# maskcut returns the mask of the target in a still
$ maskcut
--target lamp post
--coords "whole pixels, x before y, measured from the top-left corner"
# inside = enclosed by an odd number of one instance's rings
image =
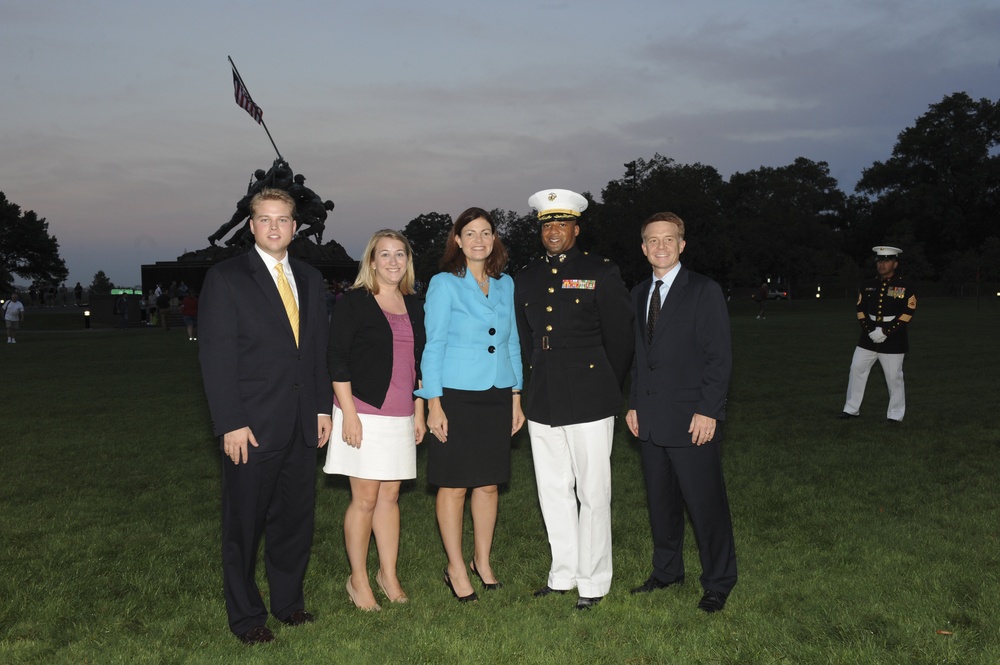
[[[91,329],[91,313],[89,309],[84,311],[84,325],[85,329]]]

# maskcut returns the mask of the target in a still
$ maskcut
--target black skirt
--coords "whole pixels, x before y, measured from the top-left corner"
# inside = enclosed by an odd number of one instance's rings
[[[444,388],[441,402],[448,424],[448,441],[443,443],[432,434],[428,434],[429,444],[427,470],[429,483],[440,487],[467,488],[508,483],[510,477],[511,463],[511,434],[513,402],[511,388],[494,388],[483,391],[467,391]]]

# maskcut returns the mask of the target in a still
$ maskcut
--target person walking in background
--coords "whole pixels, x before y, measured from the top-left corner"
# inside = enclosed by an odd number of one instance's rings
[[[631,432],[639,439],[653,541],[652,574],[631,593],[646,593],[684,582],[683,555],[685,508],[690,516],[701,561],[703,595],[697,607],[708,613],[722,610],[738,578],[731,516],[722,468],[722,429],[732,364],[731,337],[728,310],[721,287],[711,279],[683,268],[679,259],[686,246],[684,221],[672,212],[654,213],[641,227],[642,250],[652,267],[652,276],[633,288],[635,351],[627,423]]]
[[[898,274],[899,256],[903,250],[890,246],[874,246],[878,277],[864,282],[859,290],[856,306],[858,321],[861,327],[861,334],[852,359],[846,400],[842,412],[836,417],[847,420],[859,416],[870,371],[876,360],[881,364],[889,394],[887,423],[899,425],[905,414],[905,392],[903,374],[903,362],[905,354],[909,350],[907,330],[917,307],[917,299],[913,285]]]
[[[529,198],[529,205],[538,212],[544,254],[520,271],[516,278],[516,314],[523,359],[531,367],[525,402],[539,501],[553,558],[545,586],[533,592],[536,598],[578,589],[577,609],[585,610],[596,604],[609,592],[613,573],[611,530],[611,457],[614,422],[623,402],[623,387],[632,359],[632,309],[617,266],[607,259],[580,251],[576,244],[579,216],[587,207],[587,198],[566,189],[541,190]]]
[[[189,291],[184,297],[180,305],[180,313],[185,324],[190,341],[197,341],[197,332],[199,301],[196,293]]]
[[[4,318],[7,336],[7,343],[11,344],[16,342],[16,333],[24,319],[25,307],[19,300],[19,296],[17,292],[13,292],[9,300],[3,306]]]
[[[75,303],[78,307],[82,305],[83,288],[80,282],[77,282],[73,290],[74,291]]]
[[[160,291],[155,300],[157,313],[163,330],[170,331],[170,324],[169,319],[171,312],[171,303],[169,295],[166,292]]]
[[[287,625],[295,626],[314,621],[313,615],[305,610],[303,584],[313,539],[317,451],[327,443],[331,429],[332,388],[326,364],[328,336],[321,274],[316,269],[288,255],[287,250],[296,230],[294,200],[283,190],[264,189],[252,198],[249,227],[256,242],[251,250],[216,264],[207,271],[201,294],[199,358],[214,431],[222,447],[222,533],[223,585],[230,630],[246,645],[270,642],[275,637],[266,624],[268,610],[255,578],[258,546],[263,535],[271,614]]]
[[[114,312],[118,319],[120,328],[124,330],[128,328],[128,313],[129,305],[125,293],[122,293],[116,301],[114,307]]]
[[[344,536],[351,572],[345,589],[357,608],[373,612],[381,609],[375,599],[368,577],[367,558],[373,532],[380,562],[375,581],[390,602],[404,603],[409,599],[396,576],[400,534],[400,517],[398,503],[401,481],[416,478],[416,445],[422,441],[426,430],[423,399],[413,397],[419,378],[418,370],[424,345],[423,305],[413,293],[414,275],[411,245],[397,230],[380,230],[372,236],[362,256],[356,280],[335,311],[330,326],[328,365],[334,392],[333,429],[324,472],[349,476],[352,496],[344,518]]]
[[[158,309],[156,305],[156,299],[155,290],[150,290],[150,291],[147,297],[147,305],[149,309],[149,315],[150,317],[149,324],[153,326],[159,326]]]
[[[758,312],[756,319],[761,320],[765,318],[765,311],[768,300],[768,294],[769,296],[768,288],[766,283],[762,283],[760,287],[752,297],[754,301],[758,304]]]
[[[506,250],[497,235],[495,222],[487,211],[473,206],[458,216],[447,238],[441,273],[430,279],[425,308],[426,345],[421,363],[422,387],[415,394],[429,401],[427,424],[430,435],[427,468],[428,482],[438,487],[436,505],[438,524],[448,561],[443,581],[460,603],[476,600],[463,557],[462,536],[465,499],[470,492],[475,551],[468,567],[488,591],[501,588],[491,565],[491,554],[498,507],[498,486],[510,479],[510,438],[525,422],[519,401],[522,383],[521,357],[514,315],[513,280],[501,272],[507,261]]]

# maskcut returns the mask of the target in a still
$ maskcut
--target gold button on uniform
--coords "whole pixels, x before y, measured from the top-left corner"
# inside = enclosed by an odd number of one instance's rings
[[[556,274],[558,273],[558,269],[553,267],[551,270],[552,274]]]
[[[553,287],[549,287],[548,290],[549,294],[554,293],[554,289]]]
[[[546,327],[546,331],[552,331],[552,327],[551,325],[547,325]]]
[[[552,306],[547,306],[546,308],[546,312],[551,312],[553,310]]]

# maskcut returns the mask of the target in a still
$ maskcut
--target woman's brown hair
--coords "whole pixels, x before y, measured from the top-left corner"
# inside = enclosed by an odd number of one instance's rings
[[[488,276],[495,278],[499,278],[508,261],[508,254],[501,240],[497,234],[496,224],[488,211],[477,207],[470,207],[459,215],[448,235],[445,252],[439,265],[442,271],[459,276],[464,276],[467,266],[466,258],[457,240],[465,226],[474,221],[481,218],[488,222],[494,235],[494,242],[492,251],[485,263],[485,271]]]

